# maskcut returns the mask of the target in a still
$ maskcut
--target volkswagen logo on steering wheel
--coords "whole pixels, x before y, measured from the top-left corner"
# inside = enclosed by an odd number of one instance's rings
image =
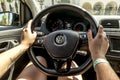
[[[65,41],[65,36],[62,34],[58,34],[55,39],[56,44],[59,44],[60,45],[64,43]]]

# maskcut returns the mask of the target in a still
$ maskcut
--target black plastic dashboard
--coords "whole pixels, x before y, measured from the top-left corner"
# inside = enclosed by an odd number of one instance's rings
[[[55,12],[57,13],[52,13],[47,16],[46,23],[46,29],[50,32],[56,31],[57,30],[68,29],[76,31],[87,31],[88,29],[89,27],[90,29],[90,23],[86,20],[82,18],[82,16],[77,17],[79,16],[74,16],[70,14],[63,12]]]

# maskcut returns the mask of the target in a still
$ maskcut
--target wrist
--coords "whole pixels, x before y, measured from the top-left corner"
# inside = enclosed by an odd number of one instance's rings
[[[104,63],[109,64],[109,62],[105,59],[97,58],[99,59],[97,59],[93,62],[93,66],[95,70],[95,67],[99,64]]]
[[[22,49],[26,49],[27,50],[30,46],[23,43],[20,43],[20,46],[24,48]]]
[[[98,59],[105,59],[106,61],[106,59],[105,55],[97,54],[93,54],[95,55],[90,55],[92,56],[92,60],[93,62]]]

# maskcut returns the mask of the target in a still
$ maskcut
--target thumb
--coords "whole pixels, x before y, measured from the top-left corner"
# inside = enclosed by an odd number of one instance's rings
[[[88,30],[87,34],[88,38],[88,42],[89,42],[93,39],[92,35],[92,31],[90,30]]]

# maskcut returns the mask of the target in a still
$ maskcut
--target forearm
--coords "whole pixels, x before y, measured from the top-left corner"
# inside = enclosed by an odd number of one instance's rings
[[[24,46],[21,44],[11,49],[0,54],[0,79],[4,74],[9,68],[10,68],[12,64],[14,64],[17,59],[29,48],[25,46]]]
[[[95,66],[95,70],[97,75],[97,80],[120,80],[117,75],[114,71],[109,64],[105,63],[100,63]]]

